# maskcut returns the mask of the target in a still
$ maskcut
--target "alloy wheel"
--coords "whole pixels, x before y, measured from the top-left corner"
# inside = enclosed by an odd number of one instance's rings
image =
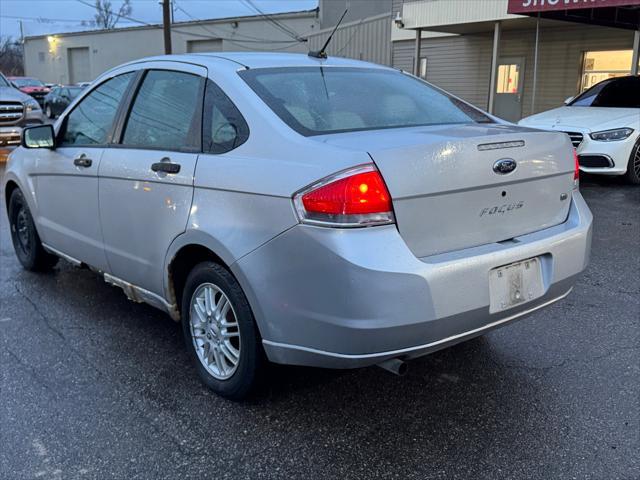
[[[197,288],[191,299],[189,326],[193,344],[198,358],[209,374],[221,381],[229,378],[236,372],[241,356],[240,331],[237,317],[232,304],[227,296],[222,290],[212,283],[204,283]]]

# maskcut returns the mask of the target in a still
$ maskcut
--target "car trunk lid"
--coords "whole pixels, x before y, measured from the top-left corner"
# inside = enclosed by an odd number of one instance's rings
[[[569,139],[565,134],[538,131],[510,125],[487,124],[420,127],[327,135],[315,139],[337,146],[350,149],[366,149],[382,174],[391,195],[399,232],[415,256],[422,257],[507,240],[561,223],[567,218],[574,181],[574,162]],[[498,163],[506,171],[513,160],[517,166],[509,173],[496,172]]]

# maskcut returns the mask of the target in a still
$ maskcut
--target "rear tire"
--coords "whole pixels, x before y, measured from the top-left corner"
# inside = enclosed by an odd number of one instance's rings
[[[640,185],[640,137],[633,148],[628,162],[627,171],[625,177],[628,183],[635,185]]]
[[[254,391],[262,377],[267,362],[261,343],[261,339],[249,304],[240,286],[231,273],[217,263],[208,261],[198,264],[188,275],[182,297],[182,324],[185,343],[190,356],[202,381],[212,390],[223,397],[235,400],[244,399]]]
[[[31,271],[47,271],[52,269],[58,261],[58,257],[49,253],[44,250],[35,226],[33,219],[26,201],[21,191],[17,187],[11,194],[9,202],[8,213],[12,241],[17,258],[25,269]]]
[[[53,113],[50,105],[46,103],[45,108],[45,116],[46,114],[47,118],[52,119],[54,118],[54,114]]]

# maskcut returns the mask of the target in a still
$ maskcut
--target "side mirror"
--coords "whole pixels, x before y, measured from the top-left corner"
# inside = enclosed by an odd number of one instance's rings
[[[53,126],[48,124],[46,125],[40,125],[23,128],[21,145],[25,148],[31,149],[36,148],[55,149],[55,138]]]
[[[575,97],[573,96],[569,96],[571,97],[566,98],[563,103],[565,104],[563,105],[568,105]]]

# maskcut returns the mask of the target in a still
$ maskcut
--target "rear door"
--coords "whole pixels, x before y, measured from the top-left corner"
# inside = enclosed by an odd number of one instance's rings
[[[148,68],[139,79],[127,113],[117,132],[118,143],[105,151],[99,173],[99,190],[100,214],[104,238],[105,252],[113,275],[156,294],[162,294],[164,261],[166,252],[173,239],[185,230],[192,202],[194,173],[201,146],[201,124],[204,87],[207,71],[204,67],[173,62],[155,62],[147,64]]]
[[[36,199],[38,203],[38,217],[39,232],[43,242],[59,251],[101,270],[108,270],[103,248],[98,205],[98,171],[105,146],[109,143],[121,101],[133,77],[133,73],[123,73],[103,82],[81,100],[61,122],[58,133],[58,147],[54,150],[39,149],[36,171]]]

